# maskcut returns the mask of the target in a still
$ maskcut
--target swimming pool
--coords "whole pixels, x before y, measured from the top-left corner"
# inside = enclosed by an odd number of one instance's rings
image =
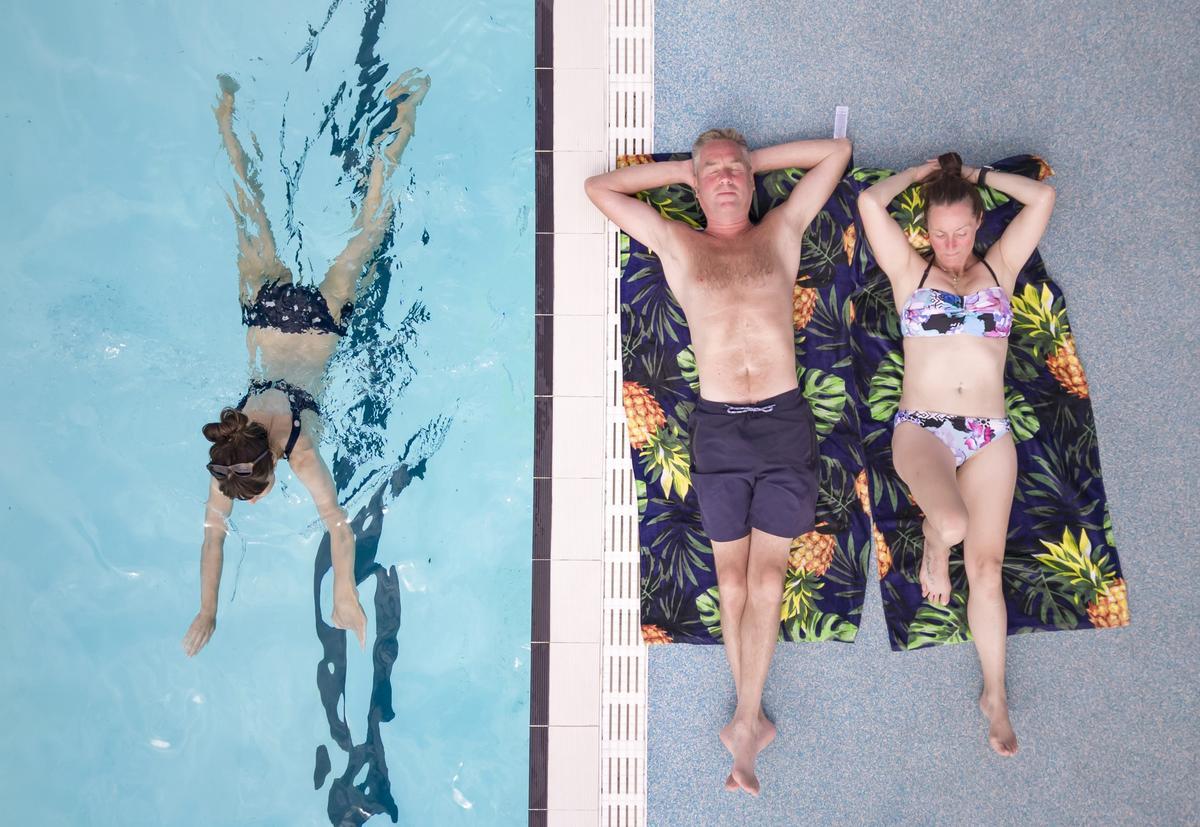
[[[10,665],[0,677],[9,737],[0,794],[12,824],[318,824],[366,818],[346,791],[356,782],[388,823],[387,792],[401,824],[521,821],[526,805],[533,310],[532,9],[525,0],[414,5],[337,1],[333,3],[120,7],[11,11],[0,63],[10,83],[4,106],[9,157],[0,247],[17,307],[3,333],[10,451],[0,477],[7,502],[0,523],[8,551],[0,559],[0,609]],[[401,613],[395,665],[374,673],[376,575],[359,585],[368,620],[368,650],[347,647],[344,700],[318,692],[318,664],[329,654],[314,630],[313,564],[324,535],[307,494],[287,470],[262,504],[233,511],[216,636],[194,660],[178,644],[196,610],[207,447],[198,429],[245,391],[246,351],[236,298],[235,233],[224,199],[231,178],[212,116],[218,71],[240,81],[238,134],[257,135],[266,205],[289,266],[310,282],[347,241],[355,182],[330,151],[352,122],[359,100],[411,67],[423,68],[433,83],[394,181],[398,211],[384,251],[382,287],[365,300],[330,374],[330,434],[322,451],[368,529],[380,528],[375,561],[395,571]],[[348,754],[331,733],[330,716],[344,719],[354,746],[378,732],[373,764],[347,776]],[[386,487],[371,516],[370,494]],[[328,577],[321,611],[328,619]]]

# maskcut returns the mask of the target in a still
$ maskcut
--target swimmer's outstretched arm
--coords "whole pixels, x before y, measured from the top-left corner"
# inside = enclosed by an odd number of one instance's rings
[[[852,153],[852,144],[847,138],[796,141],[758,149],[751,152],[752,171],[756,173],[795,167],[808,171],[792,190],[786,202],[769,213],[776,220],[784,220],[795,232],[802,232],[821,210],[842,178]]]
[[[365,647],[366,617],[359,600],[354,573],[355,553],[355,539],[346,511],[338,504],[335,484],[328,468],[307,435],[301,434],[288,462],[293,472],[309,491],[330,536],[331,546],[331,560],[334,576],[331,621],[333,626],[354,632],[361,646]]]
[[[215,630],[218,595],[223,563],[223,545],[227,532],[227,520],[232,510],[232,501],[220,492],[214,479],[212,480],[206,505],[201,561],[201,608],[189,628],[182,642],[183,649],[188,656],[193,656],[207,644]]]
[[[684,225],[663,218],[655,208],[641,201],[636,197],[639,192],[680,183],[695,188],[695,177],[691,160],[657,162],[628,166],[590,177],[585,182],[585,192],[596,207],[619,228],[661,256],[674,254],[674,233],[683,231]]]
[[[860,215],[868,242],[879,266],[889,278],[898,298],[904,299],[914,288],[925,263],[911,245],[904,233],[888,211],[889,203],[908,187],[924,180],[940,166],[935,159],[904,170],[878,182],[860,194],[857,201]]]

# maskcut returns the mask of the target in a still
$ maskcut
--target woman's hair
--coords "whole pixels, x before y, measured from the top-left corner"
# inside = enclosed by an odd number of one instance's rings
[[[930,174],[922,184],[926,214],[933,205],[950,205],[966,200],[970,201],[975,217],[981,216],[984,210],[983,203],[976,186],[965,179],[962,174],[962,159],[956,152],[950,152],[938,156],[939,169]]]
[[[269,449],[268,433],[264,426],[251,420],[241,411],[227,407],[221,411],[220,421],[206,424],[202,430],[205,437],[214,444],[210,447],[210,461],[215,464],[228,465],[253,461]],[[232,474],[217,480],[220,491],[232,499],[248,500],[262,493],[270,484],[275,462],[274,456],[269,453],[254,465],[252,474],[247,476]]]

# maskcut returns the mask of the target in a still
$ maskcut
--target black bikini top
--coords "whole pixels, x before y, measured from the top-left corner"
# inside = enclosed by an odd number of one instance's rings
[[[238,404],[237,409],[242,410],[251,395],[257,395],[271,389],[279,390],[287,396],[292,417],[291,430],[283,454],[283,459],[288,459],[301,432],[301,411],[310,410],[320,416],[319,407],[313,397],[306,391],[281,380],[266,381],[253,379],[247,392]]]

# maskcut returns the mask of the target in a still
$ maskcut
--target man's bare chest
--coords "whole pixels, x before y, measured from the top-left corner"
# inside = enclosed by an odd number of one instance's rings
[[[742,243],[734,245],[721,245],[708,242],[695,245],[685,258],[682,277],[690,290],[700,294],[751,294],[763,291],[774,291],[785,286],[786,276],[783,263],[777,253],[770,246],[759,243]]]

